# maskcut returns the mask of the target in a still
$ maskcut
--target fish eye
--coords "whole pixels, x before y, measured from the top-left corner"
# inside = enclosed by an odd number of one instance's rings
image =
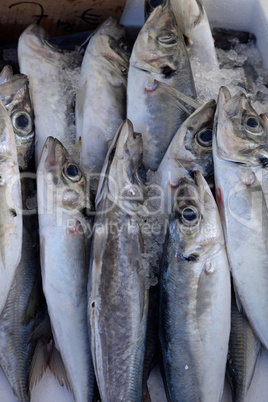
[[[262,166],[262,167],[266,168],[268,165],[268,158],[267,158],[263,156],[264,157],[260,157],[259,159]]]
[[[33,124],[31,116],[25,111],[18,111],[14,113],[13,113],[11,117],[12,124],[15,132],[20,135],[23,136],[28,135],[33,129]]]
[[[213,132],[211,128],[206,128],[200,131],[195,135],[195,139],[198,145],[199,145],[206,148],[211,148],[212,146],[212,134]]]
[[[244,126],[246,130],[247,131],[252,134],[259,135],[261,135],[263,132],[263,127],[258,117],[256,116],[250,115],[252,116],[247,116],[244,120]]]
[[[157,38],[158,42],[162,45],[166,46],[167,47],[171,47],[177,44],[177,37],[175,33],[166,30],[159,34],[159,35]]]
[[[64,174],[67,178],[68,179],[74,182],[79,182],[82,176],[81,172],[76,164],[72,163],[69,163],[64,167],[63,172]]]
[[[131,50],[129,46],[126,42],[127,41],[121,40],[119,43],[119,47],[124,53],[129,54],[131,53]]]
[[[182,222],[188,226],[190,225],[192,226],[198,223],[199,221],[199,214],[197,210],[193,207],[187,207],[183,209],[181,213]]]
[[[249,119],[248,117],[247,124],[248,126],[254,128],[258,126],[258,122],[255,118],[251,117]]]

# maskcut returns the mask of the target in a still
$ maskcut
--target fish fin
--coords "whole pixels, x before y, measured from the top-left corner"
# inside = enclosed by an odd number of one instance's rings
[[[51,340],[52,338],[52,332],[51,328],[50,321],[48,314],[46,314],[44,318],[42,320],[37,326],[34,330],[31,335],[31,340],[33,341],[37,341],[40,339],[47,339],[47,341]]]
[[[35,281],[30,295],[28,299],[28,303],[25,311],[23,320],[23,324],[26,325],[37,315],[38,309],[41,305],[43,303],[44,297],[42,290],[42,283],[41,274],[40,270],[37,270],[35,278]]]
[[[50,357],[49,366],[49,367],[51,371],[62,387],[66,387],[69,391],[72,391],[71,385],[70,385],[64,365],[59,351],[58,351],[54,345],[54,341],[53,343],[52,349]]]
[[[191,106],[192,108],[197,109],[201,106],[196,100],[191,97],[186,95],[182,92],[161,81],[155,80],[157,83],[159,87],[163,89],[163,95],[175,102],[176,105],[190,115],[192,113],[184,106],[183,106],[181,102],[183,102],[187,105]]]
[[[46,342],[44,338],[39,340],[36,346],[33,358],[31,364],[29,378],[29,386],[30,390],[40,381],[48,367],[61,386],[65,386],[69,391],[71,388],[63,362],[61,356],[59,352],[56,348],[52,339],[50,342]]]
[[[95,205],[96,208],[97,206],[107,193],[107,177],[109,176],[109,172],[111,164],[113,159],[117,144],[121,131],[122,125],[123,127],[124,121],[120,126],[117,132],[112,141],[109,149],[106,156],[101,172],[99,176],[99,180],[96,192]]]
[[[80,154],[80,152],[82,145],[82,140],[80,135],[76,144],[77,150],[77,154]]]
[[[40,339],[42,340],[39,340],[35,348],[34,354],[32,360],[30,368],[29,377],[29,389],[31,390],[41,379],[48,366],[49,356],[49,344],[48,344],[43,340],[45,339]]]
[[[83,42],[81,45],[78,46],[77,45],[75,50],[80,53],[85,53],[86,46],[87,46],[90,40],[95,33],[95,31],[94,31],[92,32],[91,32]],[[82,48],[84,47],[85,49]]]
[[[235,300],[237,308],[239,312],[239,313],[243,313],[244,314],[243,308],[241,302],[239,298],[239,296],[238,296],[236,291],[234,291],[235,296]]]
[[[256,365],[258,358],[258,357],[260,354],[261,349],[261,345],[260,341],[256,338],[255,343],[254,357],[252,360],[252,364],[249,371],[250,373],[248,377],[247,391],[249,390],[252,380],[254,376]]]

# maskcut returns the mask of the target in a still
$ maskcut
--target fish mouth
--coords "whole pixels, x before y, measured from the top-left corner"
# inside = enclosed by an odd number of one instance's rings
[[[63,68],[65,63],[61,60],[63,51],[60,48],[53,44],[53,38],[49,36],[45,30],[41,27],[33,24],[25,31],[25,37],[26,47],[33,53],[35,58],[40,59],[54,66],[59,68]]]
[[[115,157],[119,160],[124,158],[127,153],[133,161],[140,158],[142,151],[142,137],[140,133],[134,132],[133,126],[132,122],[127,118],[122,124],[119,130],[119,136],[117,144],[115,153]]]
[[[45,32],[43,28],[39,25],[35,24],[33,24],[29,26],[28,31],[29,33],[34,34],[34,35],[39,37],[43,37],[43,36]]]
[[[239,111],[241,105],[241,101],[246,98],[246,94],[245,96],[244,92],[240,91],[235,95],[232,98],[230,91],[225,87],[221,87],[219,91],[219,93],[217,103],[217,108],[216,115],[218,120],[219,120],[225,116],[229,117],[237,115]]]
[[[40,166],[44,166],[44,170],[47,171],[54,169],[62,165],[62,160],[64,157],[63,148],[61,143],[55,138],[50,136],[51,137],[48,137],[44,145],[39,164]]]
[[[194,181],[197,187],[203,191],[205,190],[210,191],[209,186],[201,171],[199,170],[198,170],[194,172]]]
[[[231,94],[227,87],[223,86],[221,88],[220,86],[217,102],[217,111],[221,109],[231,98]]]
[[[53,43],[54,39],[54,38],[49,36],[47,32],[40,26],[35,24],[32,24],[29,28],[29,33],[33,35],[38,38],[41,43],[51,50],[61,53],[62,51],[57,45]]]

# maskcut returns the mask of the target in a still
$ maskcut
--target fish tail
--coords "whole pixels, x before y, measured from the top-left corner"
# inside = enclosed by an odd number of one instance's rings
[[[30,391],[40,380],[48,367],[63,388],[65,386],[69,391],[71,388],[63,362],[60,354],[55,345],[53,340],[46,342],[43,338],[37,343],[31,365],[29,377],[29,385]]]

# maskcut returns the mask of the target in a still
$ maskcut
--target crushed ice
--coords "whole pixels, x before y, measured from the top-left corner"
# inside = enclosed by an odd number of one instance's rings
[[[214,70],[209,72],[202,65],[197,58],[192,58],[191,64],[199,102],[203,103],[212,98],[217,99],[219,88],[224,85],[229,89],[233,96],[241,89],[251,97],[253,106],[259,114],[267,111],[268,97],[268,71],[263,68],[261,54],[257,46],[253,43],[245,44],[241,44],[237,41],[232,49],[228,50],[216,49],[216,51],[220,67],[219,71]]]

